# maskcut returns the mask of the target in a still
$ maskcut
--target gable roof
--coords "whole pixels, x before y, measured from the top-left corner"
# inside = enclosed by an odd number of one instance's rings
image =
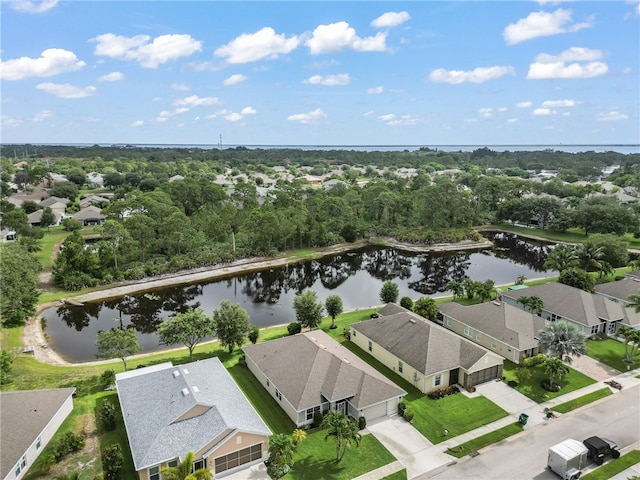
[[[82,209],[72,216],[73,218],[78,220],[93,219],[104,219],[107,217],[101,213],[101,209],[92,205]]]
[[[52,196],[41,201],[40,204],[41,205],[45,207],[51,207],[57,204],[62,204],[60,205],[66,206],[70,204],[71,202],[69,199]]]
[[[378,344],[408,365],[428,376],[440,372],[458,367],[469,369],[483,357],[488,354],[495,355],[488,350],[454,333],[407,310],[403,309],[404,311],[353,324],[350,327]]]
[[[593,294],[580,289],[557,282],[548,283],[534,286],[519,290],[509,290],[503,293],[503,297],[510,298],[517,300],[524,296],[538,296],[543,302],[544,310],[584,325],[591,326],[600,324],[601,320],[610,321],[622,320],[624,316],[624,310],[623,306],[600,295]]]
[[[545,320],[538,316],[503,302],[489,302],[468,306],[464,306],[455,302],[450,302],[440,305],[441,312],[458,321],[519,350],[524,350],[537,347],[539,343],[537,339],[538,332],[545,327]]]
[[[640,278],[634,277],[625,277],[625,278],[617,281],[596,285],[595,289],[598,294],[614,298],[626,303],[629,303],[629,295],[636,294],[640,291]]]
[[[137,471],[169,460],[182,457],[189,451],[197,452],[223,433],[240,431],[269,436],[271,431],[250,404],[217,357],[173,367],[170,362],[122,373],[116,375],[116,384],[134,464]],[[225,442],[226,434],[219,442]]]
[[[14,391],[0,393],[0,423],[2,431],[0,442],[0,478],[5,478],[28,449],[36,440],[55,415],[75,391],[75,388]]]
[[[361,409],[395,397],[403,396],[407,393],[382,374],[319,329],[258,344],[243,347],[246,356],[251,359],[264,374],[298,411],[313,407],[319,404],[321,395],[331,401],[348,398],[355,407]]]

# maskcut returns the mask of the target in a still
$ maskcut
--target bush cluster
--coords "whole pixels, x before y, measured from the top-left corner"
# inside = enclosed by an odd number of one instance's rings
[[[546,377],[542,379],[541,383],[541,387],[545,390],[551,392],[557,392],[561,389],[561,385],[554,383],[551,382],[550,378]]]
[[[106,431],[110,431],[115,430],[117,424],[116,421],[116,409],[114,405],[110,401],[106,400],[102,402],[98,408],[97,417],[97,423],[102,429]]]
[[[121,472],[124,461],[124,459],[121,448],[119,444],[113,444],[102,451],[101,457],[103,470],[103,476],[104,480],[121,480]]]
[[[537,366],[541,364],[547,359],[547,355],[541,353],[530,357],[526,358],[522,361],[522,365],[527,368],[529,368]]]
[[[366,419],[364,416],[360,416],[358,419],[358,426],[359,430],[362,430],[366,428]]]
[[[410,423],[413,421],[414,417],[414,412],[410,409],[406,408],[404,412],[403,417],[406,421]]]
[[[402,401],[399,402],[397,407],[398,411],[398,414],[403,417],[407,406],[403,399]]]
[[[460,392],[456,386],[444,386],[446,387],[441,387],[431,391],[427,394],[429,398],[434,399],[439,399]]]
[[[287,328],[289,335],[294,335],[301,332],[302,328],[302,325],[298,322],[292,322],[288,324]]]
[[[77,435],[70,431],[63,434],[52,446],[52,454],[56,462],[60,462],[68,454],[80,451],[85,445],[85,435]]]

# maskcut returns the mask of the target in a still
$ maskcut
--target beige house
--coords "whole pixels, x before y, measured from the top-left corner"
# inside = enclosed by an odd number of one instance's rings
[[[170,362],[116,374],[116,386],[135,469],[140,480],[160,480],[160,470],[165,467],[178,465],[189,451],[195,453],[193,469],[209,468],[217,478],[238,471],[265,460],[268,454],[268,441],[271,431],[251,405],[217,357],[173,367]]]
[[[495,301],[468,306],[464,306],[454,302],[445,303],[440,306],[440,321],[444,327],[490,350],[515,363],[519,364],[524,358],[536,355],[539,351],[538,333],[545,327],[546,323],[543,318],[503,302]]]
[[[0,393],[0,423],[1,427],[0,446],[0,478],[4,480],[18,480],[24,477],[27,472],[73,409],[73,396],[75,388],[14,391]]]
[[[423,393],[427,393],[437,388],[459,384],[468,389],[476,385],[502,377],[503,357],[462,337],[399,306],[390,304],[379,311],[379,317],[350,325],[350,339],[355,344],[411,383]]]
[[[632,295],[637,295],[640,291],[640,278],[632,276],[628,276],[623,279],[616,281],[596,285],[595,292],[597,294],[626,306],[631,304],[629,297]]]
[[[397,407],[406,392],[321,330],[315,330],[243,347],[248,367],[263,386],[278,402],[282,408],[298,427],[313,423],[314,413],[337,410],[354,418],[365,417],[368,422],[380,418],[397,414]]]

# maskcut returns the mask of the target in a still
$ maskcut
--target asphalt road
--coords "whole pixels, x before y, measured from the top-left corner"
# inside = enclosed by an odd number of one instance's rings
[[[632,387],[615,394],[605,399],[530,429],[490,447],[480,450],[480,455],[473,458],[465,457],[456,464],[439,471],[427,473],[415,478],[459,479],[520,480],[524,479],[545,480],[557,480],[561,478],[546,468],[548,448],[568,438],[573,438],[580,441],[594,435],[605,437],[616,442],[624,455],[624,449],[640,441],[640,387]]]

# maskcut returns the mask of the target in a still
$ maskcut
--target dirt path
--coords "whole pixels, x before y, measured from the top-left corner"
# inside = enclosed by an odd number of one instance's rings
[[[281,258],[257,258],[243,259],[224,265],[179,272],[137,281],[128,282],[92,292],[69,297],[69,301],[81,303],[121,297],[150,291],[164,287],[195,283],[208,280],[218,279],[245,273],[283,266],[294,263],[306,261],[306,258],[279,257]],[[371,245],[386,246],[413,252],[440,252],[466,250],[479,250],[492,247],[492,242],[463,242],[455,244],[411,245],[384,238],[378,238],[372,241],[364,241],[327,247],[316,251],[319,257],[335,255]],[[78,366],[83,364],[67,362],[49,347],[42,326],[40,313],[48,308],[59,306],[63,302],[53,302],[39,305],[35,316],[28,320],[23,331],[23,346],[33,348],[33,357],[43,363],[65,366]],[[82,363],[86,365],[111,364],[120,360],[107,360]],[[138,358],[159,353],[155,352],[134,356]]]

